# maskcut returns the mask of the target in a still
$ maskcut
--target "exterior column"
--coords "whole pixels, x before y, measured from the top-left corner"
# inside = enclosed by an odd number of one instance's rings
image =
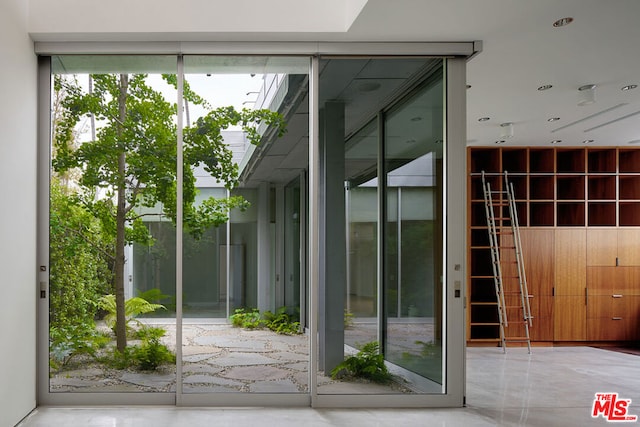
[[[271,281],[271,258],[270,231],[270,186],[268,182],[263,182],[258,189],[257,229],[257,307],[260,311],[273,310],[271,306],[272,302]]]

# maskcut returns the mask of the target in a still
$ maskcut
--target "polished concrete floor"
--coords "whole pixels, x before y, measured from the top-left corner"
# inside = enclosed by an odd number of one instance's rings
[[[300,427],[307,426],[390,426],[592,426],[601,426],[609,424],[603,417],[591,418],[593,402],[596,393],[617,392],[620,399],[632,399],[628,409],[628,415],[640,415],[640,356],[587,347],[536,347],[530,356],[523,348],[509,349],[505,355],[498,348],[469,348],[467,354],[467,404],[465,408],[447,409],[366,409],[250,408],[118,407],[39,407],[21,423],[20,427],[68,426],[107,427],[231,426],[235,427],[256,426]]]

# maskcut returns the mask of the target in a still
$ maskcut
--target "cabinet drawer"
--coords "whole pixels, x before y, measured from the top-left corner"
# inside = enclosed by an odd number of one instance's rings
[[[623,317],[629,317],[640,318],[640,296],[634,295],[613,294],[608,296],[598,295],[594,296],[590,295],[587,301],[587,318],[600,318]]]
[[[589,295],[609,295],[613,294],[634,295],[640,295],[640,267],[587,267],[587,287],[589,291]]]
[[[588,340],[594,341],[625,340],[638,340],[638,328],[639,318],[627,317],[613,317],[611,318],[593,318],[587,320],[587,334]]]

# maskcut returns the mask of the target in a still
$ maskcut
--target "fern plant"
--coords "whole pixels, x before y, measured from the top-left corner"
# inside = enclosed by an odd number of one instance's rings
[[[160,309],[166,309],[162,304],[149,303],[151,302],[139,297],[134,297],[125,301],[125,318],[128,327],[131,322],[138,322],[135,318],[141,314],[150,313]],[[103,317],[106,325],[113,330],[116,324],[116,306],[115,295],[111,294],[102,296],[97,305],[108,313]]]
[[[336,379],[347,377],[363,378],[380,383],[386,383],[391,379],[391,375],[388,370],[384,362],[384,355],[379,352],[379,345],[377,341],[373,341],[364,345],[360,351],[355,355],[348,357],[331,371],[331,378]]]

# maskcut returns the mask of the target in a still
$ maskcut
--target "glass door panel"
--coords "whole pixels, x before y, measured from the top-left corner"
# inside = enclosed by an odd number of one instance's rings
[[[288,394],[308,393],[309,359],[308,337],[300,327],[299,253],[300,241],[299,224],[293,222],[300,211],[299,188],[281,189],[307,167],[305,138],[308,133],[308,58],[228,56],[185,56],[184,61],[184,204],[182,296],[183,329],[181,370],[183,382],[182,392],[186,394],[228,393],[255,394],[265,393]]]
[[[54,87],[52,95],[52,163],[50,184],[49,237],[50,288],[49,303],[49,392],[169,392],[175,390],[175,231],[170,203],[175,203],[176,156],[176,57],[160,56],[59,56],[51,58]]]
[[[320,113],[321,179],[324,190],[321,217],[326,240],[321,248],[320,281],[318,394],[375,394],[442,393],[442,286],[440,279],[442,268],[442,202],[441,177],[443,109],[442,60],[421,58],[375,58],[339,59],[320,59],[319,106]],[[345,211],[344,217],[335,213]],[[379,179],[382,170],[385,180]]]
[[[412,96],[387,114],[385,122],[385,166],[387,197],[385,273],[386,314],[384,352],[386,359],[414,381],[417,388],[424,392],[442,392],[442,318],[443,296],[442,272],[443,252],[442,230],[443,224],[442,213],[443,103],[444,98],[441,72],[435,72],[427,82]]]

